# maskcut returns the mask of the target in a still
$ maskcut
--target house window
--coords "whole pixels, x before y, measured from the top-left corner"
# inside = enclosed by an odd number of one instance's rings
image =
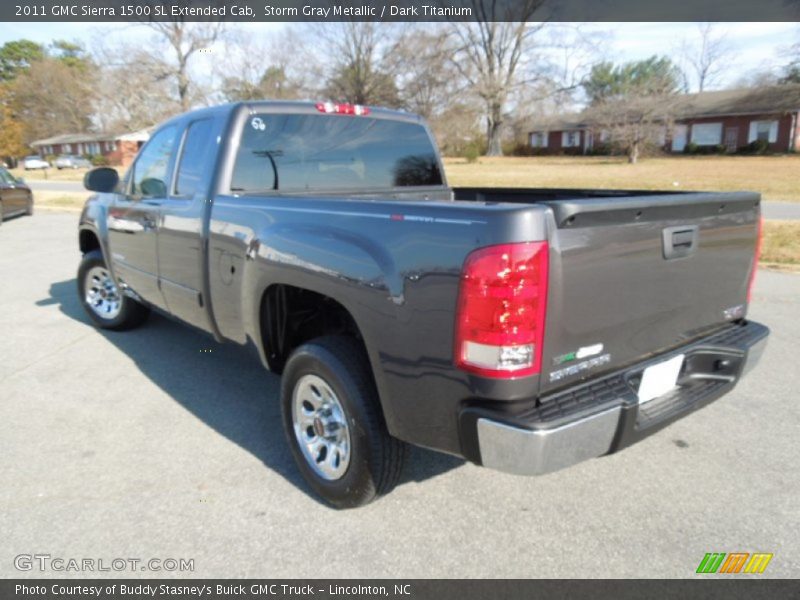
[[[562,147],[580,147],[580,132],[575,130],[562,132]]]
[[[778,127],[778,120],[764,120],[762,121],[751,121],[749,129],[748,142],[751,143],[755,141],[765,141],[769,143],[777,143]]]
[[[717,123],[711,123],[693,124],[691,128],[691,142],[700,146],[719,145],[722,141],[722,122]]]
[[[538,132],[534,132],[530,134],[530,141],[531,147],[536,148],[543,148],[547,147],[548,143],[548,136],[547,132],[540,131]]]

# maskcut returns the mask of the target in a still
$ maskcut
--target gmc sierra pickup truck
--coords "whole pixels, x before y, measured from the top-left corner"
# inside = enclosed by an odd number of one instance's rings
[[[360,506],[389,491],[398,481],[408,443],[449,453],[490,468],[517,474],[543,474],[620,450],[727,393],[756,362],[764,347],[769,329],[746,318],[760,240],[760,196],[755,193],[634,192],[601,190],[449,188],[430,132],[419,117],[402,112],[333,103],[248,102],[202,109],[173,118],[156,129],[124,177],[105,167],[86,173],[85,186],[93,192],[80,217],[78,291],[89,316],[100,328],[121,330],[140,325],[153,307],[225,341],[252,345],[266,368],[282,375],[280,403],[288,445],[306,482],[325,500],[336,507]]]

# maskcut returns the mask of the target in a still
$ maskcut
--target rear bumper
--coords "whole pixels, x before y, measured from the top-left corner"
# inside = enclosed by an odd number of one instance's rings
[[[753,368],[763,353],[769,332],[765,326],[752,322],[730,326],[720,332],[633,366],[542,399],[540,406],[514,414],[497,414],[475,407],[466,408],[461,417],[462,431],[474,440],[472,458],[487,467],[515,474],[536,475],[552,472],[591,458],[615,452],[636,442],[717,399],[732,389],[741,377]],[[639,379],[644,368],[683,353],[686,358],[675,391],[640,405],[636,393]]]

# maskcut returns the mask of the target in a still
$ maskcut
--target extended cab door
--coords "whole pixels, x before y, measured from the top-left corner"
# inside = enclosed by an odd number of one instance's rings
[[[217,124],[214,117],[205,117],[191,121],[183,131],[178,147],[174,180],[168,197],[161,207],[161,219],[158,232],[159,270],[161,289],[170,312],[181,319],[207,331],[211,330],[202,295],[205,261],[203,228],[208,189],[213,172],[213,162],[217,154],[218,138]]]
[[[113,204],[109,209],[108,232],[110,255],[116,277],[145,300],[159,307],[167,308],[158,284],[158,250],[157,233],[161,205],[165,202],[170,181],[172,157],[177,135],[177,126],[168,126],[155,133],[143,148],[132,166],[123,193],[117,195]]]

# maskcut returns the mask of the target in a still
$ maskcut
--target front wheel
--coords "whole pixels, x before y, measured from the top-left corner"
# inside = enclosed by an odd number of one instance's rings
[[[110,274],[100,250],[94,250],[85,254],[78,269],[77,282],[79,297],[84,308],[91,319],[97,326],[104,329],[119,330],[131,329],[140,325],[145,321],[149,313],[149,309],[132,298],[123,294],[119,289]]]
[[[320,497],[336,508],[360,507],[391,491],[399,480],[406,453],[406,445],[389,434],[384,421],[368,360],[362,346],[353,339],[339,336],[327,336],[312,341],[297,348],[287,361],[282,380],[281,403],[284,430],[293,456],[303,477]]]

